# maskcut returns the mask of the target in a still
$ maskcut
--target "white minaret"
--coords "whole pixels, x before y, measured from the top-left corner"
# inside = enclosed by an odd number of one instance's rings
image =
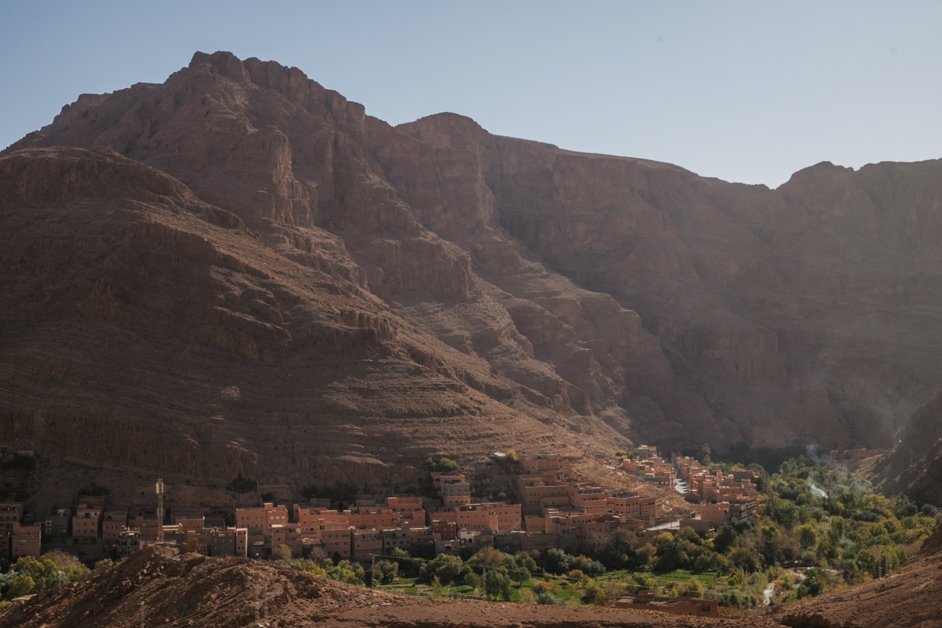
[[[158,477],[155,488],[157,497],[157,542],[160,543],[164,541],[163,534],[164,506],[163,504],[164,488],[164,484],[162,479]]]

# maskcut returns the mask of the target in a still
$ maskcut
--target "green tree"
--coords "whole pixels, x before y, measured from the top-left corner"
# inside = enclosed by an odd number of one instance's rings
[[[574,557],[563,550],[556,548],[549,548],[540,553],[540,562],[543,569],[550,573],[560,575],[572,570],[572,561]]]
[[[817,534],[816,527],[812,524],[803,524],[797,528],[799,543],[802,549],[812,549],[817,543]]]
[[[700,449],[699,454],[699,458],[700,462],[704,465],[710,465],[712,461],[711,462],[711,457],[712,451],[708,443],[703,443]]]
[[[326,569],[327,576],[332,579],[351,584],[361,585],[365,584],[365,571],[363,567],[356,563],[352,563],[346,560],[342,560]]]
[[[744,547],[737,547],[731,552],[730,557],[731,562],[737,567],[747,572],[756,572],[761,566],[761,558],[755,549]]]
[[[647,543],[634,550],[633,554],[630,555],[629,567],[633,569],[642,570],[646,570],[652,566],[656,555],[657,549],[652,543]]]
[[[654,538],[657,549],[656,559],[654,570],[660,573],[691,567],[690,549],[691,551],[693,544],[679,534],[663,533]]]
[[[42,555],[41,561],[62,572],[69,582],[76,580],[87,574],[89,570],[75,555],[59,551],[53,551]]]
[[[535,574],[539,572],[539,567],[531,554],[523,552],[514,555],[515,568],[524,569],[531,575]]]
[[[377,583],[388,584],[394,581],[398,577],[399,566],[398,562],[387,560],[376,561],[373,567],[373,584]]]
[[[798,588],[798,598],[816,596],[824,592],[831,585],[831,580],[827,572],[823,569],[815,567],[804,572],[805,577]]]
[[[485,575],[483,581],[485,595],[492,599],[501,599],[509,602],[511,596],[511,582],[507,574],[500,570],[488,570]]]
[[[446,554],[440,554],[431,561],[426,564],[425,580],[430,583],[434,578],[438,578],[439,582],[443,585],[447,585],[457,580],[462,572],[464,565],[463,561],[459,557]]]
[[[595,577],[604,574],[606,571],[604,565],[600,562],[583,555],[579,555],[572,558],[572,559],[569,563],[571,570],[580,570],[591,577]]]
[[[472,567],[480,569],[497,569],[504,566],[513,561],[512,557],[494,548],[487,547],[480,550],[467,561]]]
[[[462,580],[463,584],[472,588],[473,589],[478,589],[482,586],[482,581],[481,577],[477,573],[470,569],[468,569],[462,573]]]

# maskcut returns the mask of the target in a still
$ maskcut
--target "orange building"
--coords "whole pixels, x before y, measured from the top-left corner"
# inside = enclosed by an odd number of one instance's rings
[[[387,504],[390,509],[398,514],[401,523],[412,525],[425,526],[426,522],[426,512],[423,506],[423,502],[421,497],[387,497]]]
[[[524,515],[524,524],[526,532],[531,533],[549,533],[553,532],[553,523],[551,518],[541,515]]]
[[[203,531],[205,527],[205,517],[201,515],[197,517],[176,517],[173,524],[180,526],[181,529],[186,532],[193,532],[197,533]]]
[[[645,521],[651,521],[657,518],[659,509],[657,499],[653,497],[646,497],[633,493],[618,491],[609,494],[607,498],[607,510],[609,514]]]
[[[437,493],[441,494],[442,485],[446,482],[453,481],[462,482],[466,482],[465,474],[448,472],[431,472],[431,476],[433,484],[433,487]]]
[[[23,525],[18,522],[13,523],[12,534],[11,557],[13,561],[22,556],[27,556],[38,557],[41,552],[41,534],[42,526],[38,523]]]
[[[112,547],[116,544],[122,530],[126,529],[128,525],[128,516],[127,511],[105,511],[102,517],[101,534],[102,542],[105,546]]]
[[[236,527],[248,529],[249,545],[253,546],[265,541],[267,537],[271,536],[271,525],[283,525],[288,523],[288,512],[285,505],[275,505],[267,501],[262,507],[243,507],[235,509]]]
[[[302,540],[299,531],[299,524],[295,523],[287,523],[285,524],[272,524],[271,531],[270,544],[273,550],[282,545],[287,546],[291,551],[293,557],[300,556],[302,551]]]
[[[20,521],[22,517],[22,504],[15,502],[4,502],[0,504],[0,526],[8,526],[12,527],[12,524]]]
[[[521,504],[489,502],[478,504],[472,504],[455,509],[455,522],[458,530],[470,530],[500,532],[507,532],[521,529]]]
[[[208,548],[209,555],[218,556],[230,555],[246,557],[248,550],[248,532],[247,528],[227,527],[225,528],[212,528],[204,531],[205,544]]]
[[[383,539],[381,531],[373,529],[354,529],[351,536],[353,560],[361,562],[369,561],[373,555],[379,554],[383,554]]]
[[[562,460],[558,455],[542,453],[540,454],[533,454],[521,455],[519,459],[519,463],[525,474],[554,473],[558,472],[563,468]]]
[[[443,504],[446,508],[467,505],[471,503],[471,488],[468,482],[453,480],[447,480],[442,483],[441,492]]]
[[[495,532],[508,532],[522,529],[522,511],[521,504],[517,503],[488,503],[483,505],[490,507],[496,513],[498,526]]]
[[[353,528],[345,529],[328,529],[322,530],[320,535],[323,551],[329,556],[337,556],[341,559],[350,559],[352,549],[351,532]]]
[[[729,519],[730,513],[730,505],[727,501],[723,503],[707,504],[703,504],[699,506],[700,519],[708,523],[716,525],[720,524]]]
[[[575,508],[592,515],[605,514],[608,510],[607,500],[605,491],[601,487],[578,484],[570,487],[569,493],[571,504]]]
[[[138,512],[131,523],[131,527],[138,529],[141,542],[155,542],[158,537],[158,518],[156,512]]]
[[[393,527],[398,525],[400,520],[399,514],[387,508],[372,507],[374,508],[359,508],[355,511],[351,511],[347,516],[349,525],[359,529],[376,529],[384,527]]]
[[[452,518],[435,518],[439,513],[432,513],[433,517],[430,523],[430,528],[435,539],[446,541],[457,539],[458,534],[456,521]],[[449,514],[454,515],[453,511]]]
[[[65,509],[55,509],[43,520],[43,537],[49,539],[54,539],[63,543],[68,536],[69,525],[71,517],[70,511]]]
[[[22,504],[14,502],[8,502],[4,503],[0,503],[0,562],[8,562],[11,558],[11,549],[12,537],[14,525],[18,523],[22,516]]]
[[[456,524],[459,531],[464,530],[475,530],[479,531],[488,530],[496,530],[498,525],[496,513],[486,508],[479,504],[473,504],[458,508],[456,511]]]
[[[329,509],[294,506],[295,516],[299,525],[299,533],[302,539],[316,543],[320,542],[321,530],[338,529],[348,529],[352,525],[350,519],[350,511],[340,511]]]
[[[97,543],[100,538],[100,522],[102,511],[101,506],[92,502],[84,502],[77,505],[72,521],[72,538],[75,543],[88,544],[92,544]]]
[[[142,542],[142,535],[137,529],[125,529],[120,534],[115,546],[116,551],[119,556],[126,556],[140,549]],[[156,531],[155,536],[156,539]]]

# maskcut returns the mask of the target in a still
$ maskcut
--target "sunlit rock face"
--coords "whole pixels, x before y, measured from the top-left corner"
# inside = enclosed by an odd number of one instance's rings
[[[413,482],[413,465],[433,451],[473,459],[501,447],[609,452],[625,436],[674,449],[702,444],[776,446],[799,441],[825,446],[885,445],[914,408],[928,400],[940,381],[942,338],[942,163],[868,165],[857,172],[823,163],[800,172],[778,190],[706,179],[667,163],[568,152],[546,144],[493,136],[466,117],[445,113],[393,128],[293,68],[224,53],[200,54],[161,85],[141,84],[108,95],[82,96],[47,126],[10,147],[0,159],[0,278],[0,404],[4,440],[58,456],[139,469],[175,468],[188,478],[291,477],[342,473],[361,481]]]

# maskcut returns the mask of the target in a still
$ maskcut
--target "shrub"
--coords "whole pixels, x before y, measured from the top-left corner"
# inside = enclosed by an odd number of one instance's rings
[[[290,547],[284,544],[280,544],[272,549],[272,558],[276,560],[285,561],[291,560],[292,556],[292,552]]]
[[[239,493],[247,493],[256,489],[256,482],[254,479],[242,477],[241,472],[239,475],[227,484],[226,489],[232,492]]]
[[[599,605],[605,605],[613,601],[610,597],[610,590],[604,588],[594,581],[590,579],[586,585],[581,599],[583,603]]]
[[[694,576],[686,583],[681,591],[681,596],[694,597],[702,597],[704,593],[704,588],[699,579]]]
[[[432,472],[445,472],[447,473],[456,472],[460,469],[460,465],[454,460],[444,456],[437,457],[439,458],[428,457],[427,464]]]
[[[556,589],[555,585],[552,582],[540,580],[542,581],[537,581],[532,585],[531,590],[535,597],[536,602],[539,604],[556,604],[558,601],[554,593]]]
[[[104,497],[110,495],[110,489],[94,482],[92,482],[79,490],[79,496],[93,496]]]

